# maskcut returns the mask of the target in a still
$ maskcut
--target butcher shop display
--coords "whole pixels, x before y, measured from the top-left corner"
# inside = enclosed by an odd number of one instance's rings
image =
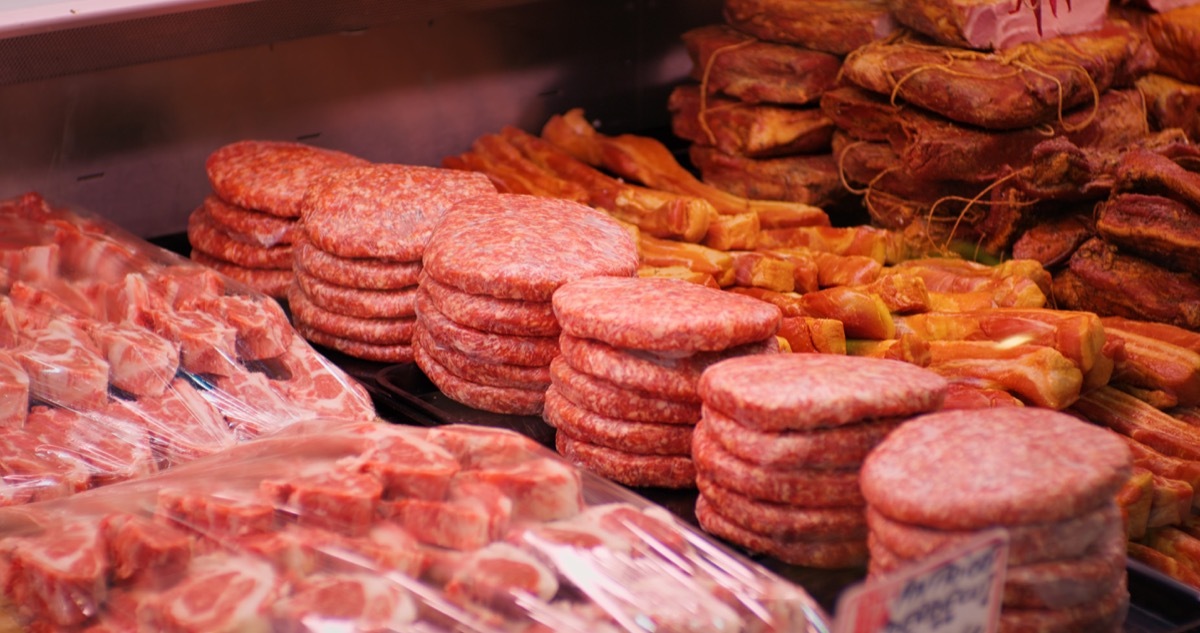
[[[512,432],[456,425],[427,429],[370,423],[306,422],[262,440],[149,479],[113,486],[83,498],[0,512],[0,566],[6,572],[0,590],[0,626],[65,631],[129,630],[184,631],[314,630],[527,631],[827,631],[826,615],[801,589],[711,541],[662,508],[578,470],[524,436]]]
[[[0,441],[0,507],[56,498],[123,480],[140,478],[234,446],[306,419],[375,420],[374,406],[362,387],[297,337],[282,309],[275,301],[235,281],[148,244],[93,216],[55,207],[34,193],[0,203],[2,277],[0,286],[0,365],[3,399]]]

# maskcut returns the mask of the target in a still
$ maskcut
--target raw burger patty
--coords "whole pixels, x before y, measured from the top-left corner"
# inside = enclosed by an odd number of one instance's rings
[[[553,337],[504,335],[485,332],[457,324],[436,309],[425,291],[421,289],[418,294],[416,303],[418,318],[432,341],[456,350],[467,356],[486,362],[533,366],[548,366],[551,360],[558,355],[558,339]]]
[[[366,360],[380,362],[400,363],[413,362],[413,347],[407,344],[387,345],[366,343],[331,335],[304,325],[297,322],[296,329],[305,339],[318,345],[339,351],[349,356]]]
[[[300,218],[300,203],[310,183],[334,170],[348,167],[369,164],[364,160],[346,153],[290,142],[248,140],[233,143],[219,148],[209,156],[206,162],[206,171],[214,191],[221,199],[244,208],[289,218]]]
[[[1131,474],[1131,457],[1126,443],[1110,431],[1048,409],[1004,408],[934,413],[908,421],[882,442],[865,460],[862,470],[862,491],[871,506],[885,516],[902,522],[942,529],[971,529],[998,525],[1015,525],[1065,520],[1109,503]]]
[[[1038,633],[1062,631],[1096,633],[1118,633],[1123,630],[1122,626],[1129,608],[1129,596],[1126,577],[1122,576],[1116,587],[1099,599],[1082,605],[1063,609],[1025,609],[1004,607],[1000,615],[1000,625],[998,631],[1002,633]]]
[[[533,336],[557,336],[561,330],[550,302],[544,302],[502,299],[488,295],[470,294],[441,283],[426,274],[421,282],[421,286],[437,309],[456,323],[482,331],[510,335]]]
[[[343,258],[322,251],[311,244],[301,232],[294,245],[294,262],[298,269],[318,279],[340,286],[371,290],[397,290],[411,287],[417,285],[421,270],[420,262],[386,262],[381,260],[366,258]]]
[[[290,269],[274,269],[248,268],[229,263],[212,257],[198,250],[192,250],[190,254],[192,261],[211,268],[257,291],[274,298],[285,298],[287,290],[294,282],[294,275]]]
[[[728,452],[740,458],[768,467],[786,467],[790,465],[803,465],[816,468],[841,468],[858,467],[869,452],[893,430],[902,423],[903,419],[887,419],[805,431],[764,432],[747,427],[712,409],[705,407],[700,424],[704,425]]]
[[[188,239],[193,249],[202,252],[220,260],[248,268],[275,269],[290,269],[292,260],[292,247],[288,245],[265,247],[232,238],[214,222],[205,208],[201,206],[190,214],[187,231]]]
[[[1010,541],[1008,559],[1009,565],[1023,565],[1059,559],[1068,559],[1080,556],[1111,533],[1124,531],[1120,508],[1113,502],[1081,515],[1056,522],[1036,523],[1008,527]],[[939,530],[897,522],[884,516],[874,509],[868,508],[866,515],[869,527],[880,544],[904,559],[919,559],[964,542],[977,534],[974,530],[960,531]]]
[[[264,247],[269,247],[281,244],[293,244],[300,231],[298,222],[261,212],[246,209],[226,203],[214,195],[209,195],[202,204],[214,222],[236,239],[240,237],[247,238]]]
[[[414,330],[413,340],[415,345],[419,345],[425,353],[451,373],[465,380],[489,386],[544,390],[550,385],[550,370],[545,366],[526,366],[496,363],[473,359],[450,347],[437,343],[430,338],[422,325],[418,322]]]
[[[765,431],[804,430],[841,425],[876,418],[904,417],[939,409],[945,397],[947,382],[935,373],[905,362],[871,358],[820,354],[779,354],[731,359],[712,366],[699,382],[698,390],[705,405],[736,420],[743,425]]]
[[[313,245],[328,253],[347,258],[375,258],[388,261],[411,262],[421,259],[429,236],[448,210],[459,201],[479,196],[488,197],[497,193],[489,179],[481,173],[432,167],[394,164],[376,164],[340,170],[314,183],[303,198],[302,215],[307,236]]]
[[[778,341],[774,337],[721,352],[701,352],[682,358],[672,358],[648,352],[640,352],[617,348],[602,342],[574,337],[564,333],[559,338],[561,353],[571,367],[579,372],[611,382],[623,388],[634,389],[664,399],[699,402],[696,386],[704,370],[714,363],[739,355],[773,353],[778,351]]]
[[[603,477],[628,486],[641,487],[694,488],[696,472],[691,459],[681,456],[641,455],[602,447],[574,438],[560,430],[556,434],[556,448],[568,461],[588,469]]]
[[[622,226],[605,213],[568,200],[501,193],[498,197],[472,199],[456,205],[434,232],[428,243],[423,262],[429,275],[441,282],[469,293],[532,301],[550,301],[553,292],[568,281],[602,275],[630,277],[636,273],[638,262],[637,250],[632,238]]]
[[[846,507],[859,507],[865,503],[859,488],[857,469],[768,468],[738,458],[728,453],[701,423],[696,427],[693,437],[692,456],[699,474],[707,477],[714,483],[757,500],[815,508]]]
[[[443,366],[431,357],[420,345],[414,348],[415,361],[429,379],[447,396],[459,403],[478,409],[495,413],[522,415],[540,415],[544,405],[544,391],[490,386],[461,379],[451,373]]]
[[[640,391],[622,388],[614,384],[578,371],[572,368],[564,357],[554,358],[549,367],[550,377],[559,393],[564,397],[580,407],[601,415],[634,421],[661,424],[673,424],[694,425],[700,417],[700,406],[693,402],[685,402],[665,399]]]
[[[778,539],[799,541],[865,539],[867,534],[867,527],[863,507],[827,508],[807,508],[756,500],[714,483],[705,475],[697,475],[697,485],[701,493],[711,504],[720,509],[725,518],[744,529]]]
[[[868,559],[867,547],[864,539],[791,541],[778,539],[742,528],[720,514],[704,496],[699,496],[696,505],[696,518],[705,531],[757,553],[767,554],[789,564],[815,568],[834,569],[861,567],[865,565]]]
[[[764,301],[680,280],[661,278],[640,278],[593,277],[570,282],[557,290],[553,297],[554,310],[564,331],[573,336],[598,340],[615,347],[667,352],[718,351],[748,343],[761,341],[775,334],[781,322],[781,309]]]
[[[334,285],[298,271],[295,276],[302,290],[312,303],[331,312],[362,318],[394,318],[411,317],[415,315],[414,304],[417,292],[416,286],[398,290],[365,290]]]
[[[295,322],[332,336],[377,345],[407,345],[411,344],[415,317],[391,319],[383,318],[359,318],[328,311],[312,303],[297,284],[293,284],[288,291],[288,302]]]
[[[572,403],[551,386],[547,391],[544,416],[547,423],[574,438],[604,447],[640,455],[690,456],[692,428],[684,425],[669,425],[628,421],[595,414]]]

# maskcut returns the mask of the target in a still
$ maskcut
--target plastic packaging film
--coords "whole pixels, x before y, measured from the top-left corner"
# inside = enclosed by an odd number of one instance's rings
[[[826,631],[825,616],[807,594],[701,535],[661,508],[574,467],[519,433],[456,424],[430,429],[385,424],[317,421],[299,423],[278,433],[164,473],[67,499],[0,510],[0,610],[15,627],[37,622],[69,630],[325,630],[516,631]]]
[[[82,213],[54,208],[34,193],[0,203],[0,290],[0,429],[0,507],[51,499],[109,483],[143,476],[222,450],[302,420],[321,418],[375,420],[373,405],[363,389],[298,337],[275,301],[221,275],[151,245],[102,220]]]

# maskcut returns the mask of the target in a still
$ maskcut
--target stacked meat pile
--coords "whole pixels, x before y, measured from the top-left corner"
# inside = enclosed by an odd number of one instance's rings
[[[225,449],[301,420],[317,417],[375,419],[370,400],[358,386],[295,336],[278,304],[207,269],[114,235],[113,226],[52,207],[34,193],[0,204],[0,227],[9,239],[0,250],[4,273],[0,287],[0,392],[3,402],[0,420],[0,506],[39,501],[143,475]]]
[[[868,559],[863,495],[859,486],[859,469],[865,457],[881,440],[911,416],[937,410],[946,396],[947,382],[932,372],[902,362],[831,355],[786,354],[750,356],[723,361],[707,369],[698,383],[704,411],[695,432],[693,451],[700,493],[695,513],[704,529],[754,551],[768,554],[792,564],[824,568],[861,567]]]
[[[1147,41],[1125,22],[1111,21],[1091,30],[1041,39],[1028,28],[1035,41],[1012,45],[1007,32],[1035,19],[1026,9],[1009,20],[924,20],[908,15],[923,5],[952,16],[978,9],[1008,15],[1000,2],[900,2],[896,13],[925,34],[905,32],[860,48],[845,59],[842,76],[848,85],[825,94],[821,106],[840,128],[834,139],[834,151],[847,181],[864,190],[864,202],[876,226],[908,230],[944,247],[958,240],[993,254],[1003,254],[1042,211],[1039,202],[1054,210],[1089,196],[1069,185],[1070,152],[1110,152],[1143,141],[1147,133],[1143,99],[1131,86],[1154,66],[1155,54]],[[1104,12],[1106,2],[1091,0],[1060,14],[1059,26],[1076,20],[1075,28],[1095,28],[1094,12]],[[964,49],[965,43],[984,48],[1006,46],[992,52]]]
[[[1114,494],[1130,477],[1130,453],[1118,436],[1065,415],[1041,409],[1008,409],[976,412],[941,412],[906,422],[875,449],[863,464],[861,486],[868,505],[870,574],[882,574],[962,542],[983,530],[999,526],[1008,529],[1010,541],[1000,629],[1016,631],[1121,631],[1130,597],[1126,588],[1124,529]]]
[[[707,183],[745,198],[789,201],[826,206],[845,196],[829,148],[834,123],[815,106],[823,93],[834,86],[843,55],[891,31],[893,24],[883,0],[831,1],[807,2],[802,5],[774,0],[732,0],[725,3],[726,25],[703,26],[682,35],[693,64],[691,78],[700,83],[679,85],[669,99],[674,135],[691,142],[689,157]]]
[[[447,210],[457,201],[496,193],[488,179],[477,174],[427,167],[379,164],[340,170],[314,182],[301,202],[302,224],[294,251],[295,283],[286,293],[297,330],[309,341],[354,357],[380,362],[412,362],[412,344],[417,288],[426,241]]]
[[[1200,53],[1197,43],[1200,39],[1200,4],[1194,0],[1124,0],[1113,10],[1117,15],[1141,28],[1147,35],[1159,56],[1154,72],[1139,80],[1136,85],[1146,98],[1150,121],[1159,129],[1180,128],[1192,142],[1200,141],[1200,72],[1194,63]]]
[[[569,281],[596,276],[632,276],[637,268],[637,250],[627,230],[606,214],[571,201],[512,194],[471,198],[454,206],[430,236],[424,255],[424,273],[417,296],[414,354],[419,367],[444,394],[468,406],[498,413],[536,415],[542,412],[550,377],[549,364],[559,353],[559,326],[550,300],[555,290]]]
[[[313,629],[415,631],[549,631],[601,633],[628,629],[619,622],[670,631],[732,631],[805,631],[811,603],[801,591],[745,561],[718,550],[664,510],[602,487],[526,438],[515,433],[451,425],[429,430],[378,424],[315,427],[282,436],[244,456],[233,455],[181,476],[114,488],[84,504],[66,503],[0,519],[0,565],[6,572],[0,591],[0,622],[16,630],[93,631],[297,631]]]
[[[552,306],[564,333],[560,336],[562,354],[550,364],[552,384],[546,394],[545,420],[557,429],[557,449],[571,461],[625,485],[682,488],[695,486],[695,470],[691,457],[693,428],[700,416],[699,397],[695,389],[701,373],[710,364],[732,356],[773,352],[779,348],[774,336],[780,325],[780,309],[767,303],[678,280],[655,278],[592,278],[568,283],[555,292]]]
[[[340,168],[365,164],[363,160],[344,153],[296,143],[251,140],[236,142],[219,148],[209,156],[205,166],[213,193],[189,216],[188,233],[193,259],[272,297],[283,298],[292,283],[292,246],[297,237],[302,198],[309,184],[326,173]]]

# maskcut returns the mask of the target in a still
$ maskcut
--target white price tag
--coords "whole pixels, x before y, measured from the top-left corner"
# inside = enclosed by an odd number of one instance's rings
[[[1002,528],[986,531],[957,547],[941,552],[917,564],[848,589],[839,600],[833,629],[835,633],[994,633],[997,628],[1006,570],[1008,535]]]

